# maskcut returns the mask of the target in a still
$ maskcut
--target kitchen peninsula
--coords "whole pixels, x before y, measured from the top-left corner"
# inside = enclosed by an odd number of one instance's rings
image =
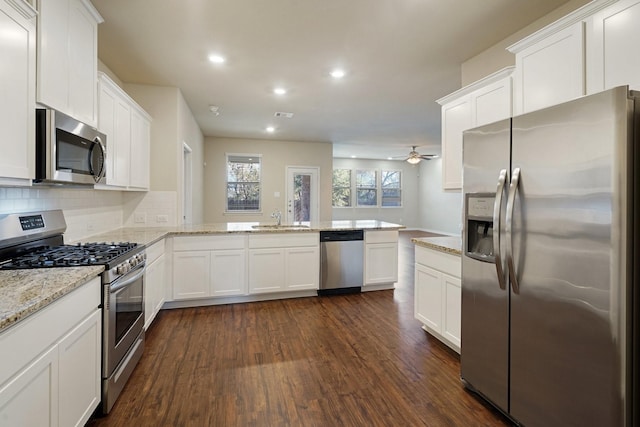
[[[364,230],[364,264],[363,291],[393,289],[397,278],[398,231],[405,226],[376,220],[346,220],[278,225],[271,223],[245,222],[218,223],[161,228],[122,228],[90,238],[102,241],[131,241],[146,245],[148,257],[146,283],[148,320],[149,324],[159,309],[246,302],[317,295],[320,271],[320,251],[319,234],[323,231],[350,230]]]
[[[397,280],[398,231],[405,226],[374,220],[346,220],[276,226],[271,223],[243,222],[219,223],[160,228],[120,228],[84,239],[84,241],[135,242],[147,247],[147,268],[145,288],[147,299],[147,316],[154,316],[161,307],[170,308],[317,295],[319,270],[319,231],[363,230],[365,234],[365,277],[363,281],[363,291],[391,289]],[[51,286],[31,286],[43,272],[39,269],[15,272],[7,271],[0,272],[0,326],[8,327],[69,293],[80,283],[100,274],[102,267],[76,267],[63,269],[46,270],[48,280],[40,281]],[[250,286],[263,277],[282,278],[279,288],[264,291]],[[271,261],[259,269],[257,261],[262,255]],[[14,287],[18,278],[24,286]]]

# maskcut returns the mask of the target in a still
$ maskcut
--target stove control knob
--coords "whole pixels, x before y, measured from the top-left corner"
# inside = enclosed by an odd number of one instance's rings
[[[126,274],[129,271],[128,266],[126,263],[122,263],[116,267],[116,273],[122,275],[122,274]]]
[[[135,257],[132,257],[128,262],[131,267],[135,267],[138,263],[136,258],[135,260]]]

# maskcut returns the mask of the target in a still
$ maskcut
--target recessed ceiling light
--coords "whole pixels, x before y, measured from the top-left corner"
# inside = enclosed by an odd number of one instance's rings
[[[281,87],[278,87],[273,90],[273,92],[277,95],[283,95],[287,93],[286,89],[285,89]]]
[[[271,126],[269,126],[265,128],[266,132],[271,133],[275,132],[275,127]]]
[[[393,160],[393,158],[391,157],[387,157],[387,160]]]
[[[341,69],[335,69],[329,74],[335,79],[340,79],[344,77],[345,75],[345,71]]]
[[[223,56],[216,54],[210,54],[208,58],[210,62],[218,64],[221,64],[225,62],[226,60]]]
[[[351,158],[356,158],[356,156],[355,155],[351,155]]]

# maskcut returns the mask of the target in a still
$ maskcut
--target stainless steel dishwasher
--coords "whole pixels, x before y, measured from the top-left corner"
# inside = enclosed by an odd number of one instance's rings
[[[363,272],[364,254],[363,230],[339,230],[335,231],[320,231],[320,283],[318,295],[353,293],[360,293],[364,278]]]

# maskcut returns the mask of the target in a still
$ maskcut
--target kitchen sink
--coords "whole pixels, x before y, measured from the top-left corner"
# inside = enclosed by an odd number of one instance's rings
[[[279,225],[275,224],[261,224],[259,225],[253,225],[252,228],[255,229],[280,229],[284,230],[291,229],[295,230],[296,229],[309,229],[310,227],[306,225],[297,224],[299,225],[291,224],[283,224]]]

